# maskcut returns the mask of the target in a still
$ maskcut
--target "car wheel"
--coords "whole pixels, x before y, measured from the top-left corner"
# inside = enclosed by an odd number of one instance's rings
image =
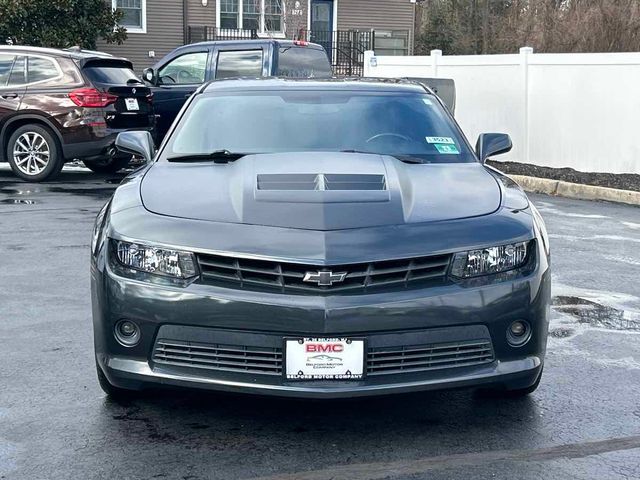
[[[127,167],[131,160],[131,156],[119,156],[117,157],[108,157],[104,159],[95,161],[83,161],[84,165],[89,169],[97,173],[115,173],[122,169]]]
[[[14,173],[22,179],[33,182],[39,182],[52,179],[59,174],[63,166],[64,161],[59,143],[52,132],[46,127],[36,124],[27,124],[16,129],[10,137],[7,147],[7,158]]]
[[[117,387],[111,384],[99,365],[96,362],[96,366],[98,381],[101,388],[109,397],[115,400],[120,400],[129,399],[139,395],[140,391],[136,390],[122,389],[124,388]]]

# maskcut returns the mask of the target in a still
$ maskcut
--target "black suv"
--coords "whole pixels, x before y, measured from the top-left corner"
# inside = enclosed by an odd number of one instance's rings
[[[146,69],[143,74],[144,81],[152,87],[156,117],[156,143],[160,142],[170,127],[187,98],[202,84],[210,80],[243,77],[267,77],[274,76],[292,78],[324,78],[332,76],[332,69],[326,52],[321,45],[300,41],[264,39],[265,40],[241,40],[201,42],[180,47],[165,56],[151,68]]]
[[[16,175],[28,181],[42,181],[50,179],[59,173],[66,161],[82,159],[87,167],[96,172],[114,172],[127,165],[131,157],[118,155],[113,147],[117,133],[124,130],[152,130],[154,123],[151,92],[134,73],[131,62],[105,54],[74,49],[62,50],[17,46],[0,46],[0,160],[9,162]]]

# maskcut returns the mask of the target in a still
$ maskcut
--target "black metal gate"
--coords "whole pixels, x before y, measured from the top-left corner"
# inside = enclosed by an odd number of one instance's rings
[[[364,69],[364,52],[368,50],[374,50],[375,46],[375,34],[373,30],[365,31],[306,31],[304,30],[299,33],[299,39],[308,41],[322,45],[327,52],[335,75],[358,76],[362,76]]]

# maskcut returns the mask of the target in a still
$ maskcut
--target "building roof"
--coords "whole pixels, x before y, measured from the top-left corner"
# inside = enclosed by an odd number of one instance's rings
[[[305,42],[301,43],[300,41],[295,40],[268,38],[258,38],[256,39],[222,40],[204,41],[185,45],[178,47],[178,49],[190,47],[194,45],[199,45],[212,46],[216,45],[229,46],[242,46],[261,45],[267,43],[271,43],[286,46],[304,45],[305,46],[322,49],[323,47],[317,43]]]

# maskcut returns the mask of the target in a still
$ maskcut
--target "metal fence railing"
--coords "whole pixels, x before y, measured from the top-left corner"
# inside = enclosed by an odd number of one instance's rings
[[[298,35],[298,39],[317,43],[323,46],[327,52],[335,75],[358,76],[362,76],[364,69],[364,52],[368,50],[374,50],[375,44],[375,33],[373,30],[361,31],[356,30],[320,31],[301,30]]]
[[[203,41],[226,40],[236,40],[257,39],[258,37],[256,29],[238,29],[220,28],[208,26],[189,26],[187,34],[187,43],[193,43]]]

